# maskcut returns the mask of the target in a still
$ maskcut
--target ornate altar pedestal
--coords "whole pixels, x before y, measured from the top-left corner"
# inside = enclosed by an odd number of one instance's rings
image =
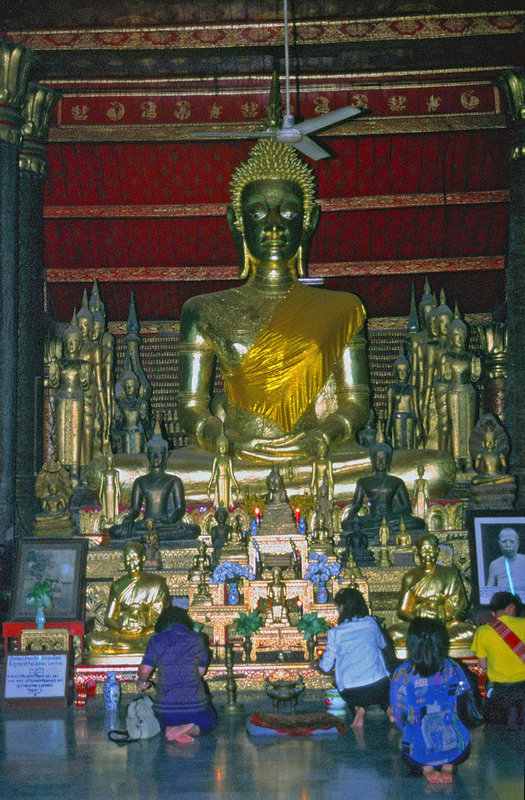
[[[234,664],[234,676],[239,689],[262,689],[266,676],[273,680],[295,680],[301,673],[307,686],[327,688],[333,685],[333,676],[322,676],[307,660],[306,641],[294,625],[302,613],[316,612],[332,625],[337,624],[337,610],[333,603],[317,604],[314,598],[314,587],[302,578],[292,578],[288,571],[285,583],[289,624],[284,625],[270,622],[252,636],[252,661]],[[242,600],[240,605],[227,605],[224,585],[209,585],[209,602],[200,604],[197,595],[197,583],[188,581],[188,573],[192,567],[198,541],[161,546],[162,569],[156,570],[165,577],[172,597],[188,601],[190,616],[203,624],[203,630],[208,636],[214,656],[207,677],[212,691],[215,685],[222,690],[226,679],[226,668],[223,662],[225,644],[233,643],[237,660],[242,650],[242,639],[231,624],[242,613],[247,613],[257,607],[257,602],[268,597],[269,580],[243,581],[240,585]],[[94,620],[97,627],[102,627],[110,584],[117,577],[123,574],[122,549],[104,547],[96,537],[90,537],[87,567],[86,598],[86,619]],[[363,567],[354,581],[369,603],[372,613],[384,619],[387,626],[397,621],[396,610],[401,582],[407,566]],[[75,670],[75,685],[77,689],[77,705],[83,706],[89,693],[94,693],[97,682],[104,682],[112,671],[123,684],[131,684],[135,679],[141,656],[90,656],[86,653],[81,663]],[[445,564],[455,563],[465,570],[469,563],[468,541],[466,531],[455,528],[457,514],[452,518],[451,513],[457,510],[458,504],[433,506],[432,528],[437,534],[441,545],[440,562]],[[301,558],[301,575],[308,564],[308,543],[303,536],[277,533],[257,535],[256,539],[261,552],[271,558],[290,557],[293,542]],[[480,686],[484,681],[471,650],[459,651],[453,649],[450,654],[466,662],[480,677]],[[244,562],[254,567],[256,551],[250,538]],[[332,596],[349,581],[346,577],[342,585],[332,578],[327,585]],[[268,661],[273,651],[277,655],[280,651],[286,654],[286,662]],[[209,535],[204,534],[199,538],[210,545]],[[318,656],[323,646],[321,640],[316,647]],[[298,662],[288,661],[297,652]],[[436,531],[438,521],[445,528]],[[372,549],[377,559],[379,549]]]

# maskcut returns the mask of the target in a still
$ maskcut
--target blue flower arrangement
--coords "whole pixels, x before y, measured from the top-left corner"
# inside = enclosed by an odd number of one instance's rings
[[[314,553],[311,555],[309,563],[304,575],[304,578],[308,580],[313,584],[325,583],[329,578],[338,576],[342,566],[337,562],[328,562],[328,556],[323,553]]]
[[[212,584],[231,583],[237,583],[241,578],[245,578],[249,580],[255,579],[255,574],[249,569],[238,563],[225,560],[215,568],[210,579]]]

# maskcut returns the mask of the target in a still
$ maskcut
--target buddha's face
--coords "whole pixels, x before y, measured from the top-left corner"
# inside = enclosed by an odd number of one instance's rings
[[[494,450],[495,446],[495,435],[493,431],[486,431],[483,441],[483,444],[486,450],[490,452]]]
[[[462,349],[465,343],[466,337],[464,331],[458,328],[454,328],[450,334],[450,338],[452,346],[456,349]]]
[[[371,460],[374,471],[381,472],[386,472],[390,465],[390,459],[389,455],[386,450],[381,449],[372,452]]]
[[[408,378],[409,372],[409,365],[402,363],[397,365],[397,373],[398,377],[401,382],[406,382]]]
[[[425,538],[417,544],[417,550],[421,564],[424,566],[429,566],[434,565],[437,561],[439,551],[439,547],[435,545],[433,541]]]
[[[430,333],[432,337],[437,337],[439,334],[439,322],[437,316],[433,314],[428,316],[428,328]]]
[[[303,237],[303,196],[301,188],[292,181],[277,179],[255,181],[247,185],[243,191],[242,202],[244,233],[247,247],[251,255],[259,261],[274,262],[288,261],[296,254]]]
[[[517,532],[513,529],[508,528],[501,531],[498,538],[499,545],[503,556],[508,557],[512,557],[518,552],[519,544],[519,538]]]
[[[91,320],[87,317],[83,316],[79,316],[81,317],[77,317],[77,323],[82,333],[83,338],[87,339],[91,338],[91,334],[92,324]]]
[[[163,466],[167,457],[167,453],[166,449],[162,446],[152,445],[147,448],[147,454],[149,462],[152,467],[158,467]]]
[[[124,550],[123,559],[126,571],[132,575],[139,574],[142,570],[144,559],[144,554],[142,550],[136,547],[129,547]]]
[[[104,322],[97,320],[93,322],[91,330],[91,339],[96,342],[100,341],[104,328]]]
[[[135,395],[138,385],[134,379],[129,379],[124,381],[123,386],[126,397],[131,398]]]
[[[447,335],[452,319],[450,315],[445,313],[446,314],[441,314],[437,317],[438,325],[439,335],[444,336],[443,337]]]
[[[82,344],[82,339],[80,335],[75,332],[70,333],[65,333],[64,339],[66,351],[69,357],[73,357],[77,355],[79,351]]]

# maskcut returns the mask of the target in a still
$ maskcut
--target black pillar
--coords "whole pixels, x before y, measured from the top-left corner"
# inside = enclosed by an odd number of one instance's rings
[[[525,306],[525,69],[513,69],[504,71],[497,82],[505,97],[510,137],[510,195],[509,238],[507,262],[507,311],[508,329],[506,399],[506,421],[511,441],[510,470],[518,479],[518,508],[525,508]]]
[[[10,540],[14,531],[15,501],[17,345],[18,277],[18,159],[22,120],[21,110],[27,87],[27,76],[35,55],[23,47],[10,42],[0,42],[0,85],[2,100],[0,104],[0,257],[1,275],[0,298],[0,359],[2,382],[0,393],[0,545]]]
[[[44,250],[43,183],[47,165],[45,147],[53,104],[60,95],[53,90],[30,83],[23,109],[22,145],[19,158],[19,239],[18,338],[17,413],[16,471],[16,505],[15,536],[31,535],[33,527],[34,516],[38,508],[34,491],[35,479],[42,463],[43,377],[44,335]]]

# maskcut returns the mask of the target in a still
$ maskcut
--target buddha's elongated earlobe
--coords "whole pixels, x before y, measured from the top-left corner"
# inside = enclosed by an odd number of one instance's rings
[[[296,263],[296,270],[298,278],[305,277],[304,258],[303,244],[301,243],[297,252]]]
[[[240,279],[247,279],[249,275],[251,263],[250,256],[246,241],[244,234],[242,237],[243,251],[243,261],[241,266],[241,270]]]

